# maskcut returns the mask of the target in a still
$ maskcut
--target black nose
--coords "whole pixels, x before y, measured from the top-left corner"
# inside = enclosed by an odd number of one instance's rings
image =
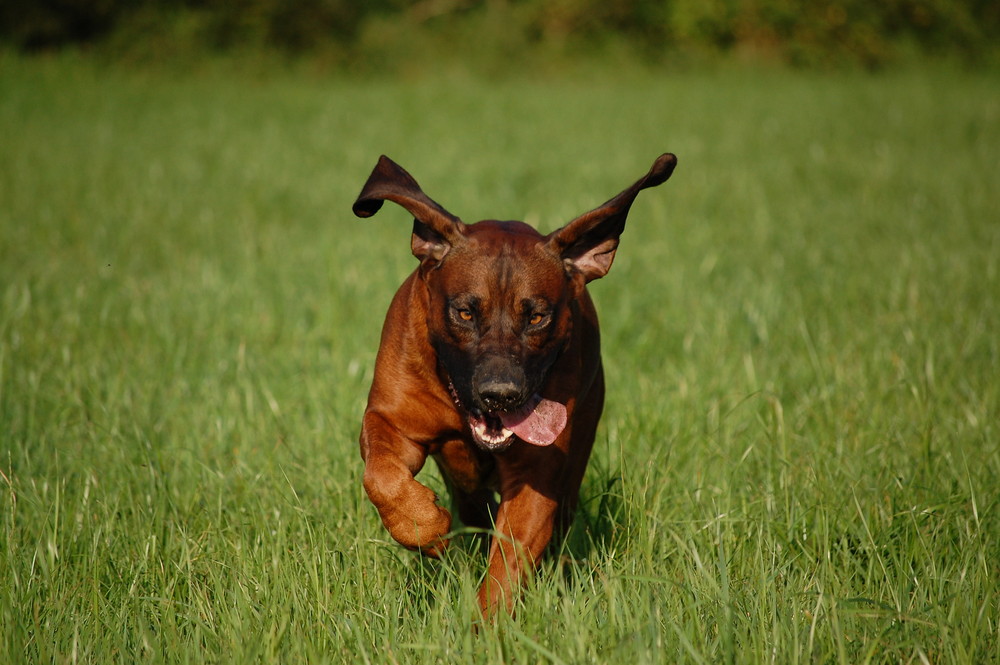
[[[494,412],[499,411],[508,411],[520,406],[522,399],[521,391],[518,385],[512,381],[499,379],[485,381],[480,384],[478,390],[479,399],[488,411]]]

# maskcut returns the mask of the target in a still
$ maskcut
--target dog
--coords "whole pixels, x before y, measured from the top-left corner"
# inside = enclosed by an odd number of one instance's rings
[[[602,411],[605,392],[597,315],[585,284],[604,276],[611,267],[631,204],[642,189],[660,185],[670,177],[678,161],[672,153],[661,154],[647,174],[606,203],[545,236],[524,222],[487,220],[467,225],[426,195],[408,172],[383,154],[352,207],[355,215],[365,218],[374,215],[387,199],[403,207],[414,217],[410,248],[420,264],[396,292],[386,315],[360,436],[364,488],[392,537],[406,548],[437,558],[448,543],[453,518],[432,491],[414,479],[430,456],[438,464],[462,523],[492,531],[486,577],[478,593],[479,610],[488,617],[503,609],[511,613],[517,590],[536,565],[554,535],[561,536],[570,524]]]

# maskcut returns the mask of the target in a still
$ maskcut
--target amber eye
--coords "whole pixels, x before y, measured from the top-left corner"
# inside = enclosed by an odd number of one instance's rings
[[[460,319],[467,322],[472,321],[474,317],[471,311],[467,309],[458,309],[457,312]]]
[[[545,319],[545,315],[541,313],[533,313],[529,319],[529,324],[534,326],[535,325],[539,325]]]

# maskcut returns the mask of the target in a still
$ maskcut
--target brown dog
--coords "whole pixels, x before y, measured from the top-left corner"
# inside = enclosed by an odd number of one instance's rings
[[[382,155],[352,209],[360,218],[376,214],[385,199],[401,205],[415,217],[410,248],[421,264],[399,288],[387,312],[360,438],[365,488],[392,537],[408,548],[436,557],[446,545],[451,513],[437,504],[435,494],[414,479],[429,455],[434,457],[451,491],[455,508],[464,524],[496,530],[490,546],[487,577],[479,593],[479,604],[487,616],[502,605],[511,610],[514,590],[533,567],[552,538],[569,526],[603,406],[604,390],[597,317],[585,284],[609,272],[630,207],[640,190],[666,182],[677,163],[674,154],[661,155],[644,177],[604,204],[545,237],[524,222],[482,221],[468,226],[428,197],[405,170]]]

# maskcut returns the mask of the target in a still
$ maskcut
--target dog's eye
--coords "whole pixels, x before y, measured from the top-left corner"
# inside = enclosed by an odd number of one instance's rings
[[[530,316],[529,321],[529,325],[536,326],[541,324],[547,318],[545,314],[537,312]]]
[[[471,322],[474,318],[472,311],[468,309],[457,309],[456,312],[458,317],[463,321],[467,322]]]

